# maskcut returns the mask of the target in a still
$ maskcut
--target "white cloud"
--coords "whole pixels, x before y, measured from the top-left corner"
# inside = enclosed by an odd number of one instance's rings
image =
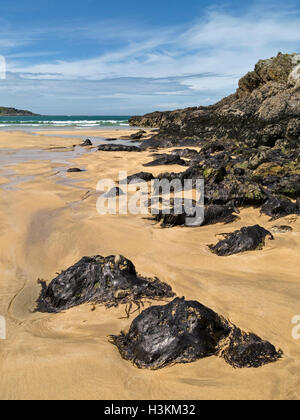
[[[120,49],[88,59],[71,61],[63,60],[20,67],[17,63],[11,65],[10,70],[38,76],[48,78],[50,74],[58,74],[66,79],[82,78],[98,80],[115,77],[168,77],[207,72],[214,72],[218,71],[223,74],[240,76],[242,72],[253,66],[256,60],[273,54],[282,48],[291,50],[300,43],[300,19],[299,15],[283,14],[279,12],[264,16],[258,11],[257,15],[249,14],[238,17],[234,17],[224,13],[211,12],[187,29],[181,27],[173,29],[167,28],[154,35],[148,30],[132,31],[135,39]],[[124,40],[129,30],[124,29]],[[228,81],[224,79],[224,86]],[[121,29],[118,36],[122,35]]]
[[[300,46],[300,17],[298,13],[284,10],[266,11],[258,9],[240,16],[234,16],[224,12],[212,10],[188,26],[165,27],[159,30],[153,28],[109,22],[79,27],[75,34],[71,34],[69,27],[63,28],[58,36],[83,37],[87,43],[89,39],[114,42],[110,52],[103,52],[89,59],[73,60],[53,60],[52,58],[35,54],[35,64],[26,64],[27,53],[12,53],[8,62],[8,71],[15,75],[14,83],[7,81],[6,86],[0,86],[0,93],[20,95],[32,91],[32,104],[39,98],[38,104],[53,97],[53,104],[61,100],[65,107],[75,108],[81,104],[74,104],[74,98],[85,103],[90,102],[90,107],[107,97],[106,103],[121,108],[133,109],[135,100],[137,110],[148,111],[155,107],[175,107],[197,105],[211,103],[234,91],[241,76],[253,68],[258,59],[273,56],[279,51],[293,52]],[[44,31],[38,28],[30,35],[41,37]],[[15,33],[13,41],[2,41],[6,46],[18,40]],[[51,28],[51,35],[55,34],[55,28]],[[23,39],[31,39],[28,34]],[[165,101],[168,96],[173,99]],[[176,95],[176,102],[172,101]],[[159,103],[157,97],[161,98]]]
[[[197,78],[192,78],[184,80],[180,83],[183,85],[189,86],[192,90],[197,91],[216,91],[224,89],[230,89],[234,90],[236,87],[237,77],[230,76],[226,77],[208,76],[209,77]]]

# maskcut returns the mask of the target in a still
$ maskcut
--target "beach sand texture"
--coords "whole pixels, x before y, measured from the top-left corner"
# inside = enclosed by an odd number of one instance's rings
[[[288,217],[280,220],[280,224],[290,224],[293,228],[293,233],[275,234],[275,241],[268,242],[264,250],[223,258],[209,252],[207,245],[216,242],[216,235],[258,223],[269,230],[275,223],[252,208],[242,210],[238,221],[229,225],[220,224],[193,229],[178,227],[170,229],[162,229],[142,216],[126,215],[99,215],[96,210],[97,195],[95,189],[98,181],[103,178],[118,179],[119,170],[124,170],[131,174],[146,170],[142,165],[152,160],[149,152],[112,153],[94,152],[89,149],[77,154],[71,148],[78,140],[55,137],[14,132],[0,132],[1,165],[0,174],[0,313],[7,321],[7,340],[0,340],[0,399],[268,399],[300,399],[300,342],[292,338],[292,318],[300,312],[300,219]],[[253,332],[283,350],[285,356],[279,362],[256,369],[233,369],[220,358],[212,357],[185,365],[178,365],[158,371],[140,370],[121,358],[117,349],[108,342],[107,336],[128,329],[135,315],[128,319],[121,319],[124,315],[124,307],[106,310],[103,306],[91,312],[91,305],[84,305],[59,314],[32,313],[41,287],[37,283],[38,278],[50,281],[57,273],[75,263],[83,256],[99,255],[121,254],[132,260],[140,274],[159,278],[172,286],[177,295],[201,302],[227,318],[244,330]],[[166,171],[178,172],[184,170],[179,166],[149,168],[155,174]],[[78,167],[87,170],[81,173],[66,174],[68,167]],[[128,135],[128,131],[110,131],[110,137]],[[50,148],[55,155],[51,161],[45,149]],[[42,148],[46,155],[38,154]],[[97,135],[106,135],[99,131]]]

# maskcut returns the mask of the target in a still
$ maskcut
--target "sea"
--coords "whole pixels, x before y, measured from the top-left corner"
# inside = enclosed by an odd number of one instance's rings
[[[124,128],[129,127],[129,123],[128,123],[130,116],[50,116],[47,115],[43,116],[11,116],[7,117],[3,116],[0,117],[0,129],[16,129],[45,128],[49,129],[66,128],[93,128],[116,127],[116,128],[120,127]]]

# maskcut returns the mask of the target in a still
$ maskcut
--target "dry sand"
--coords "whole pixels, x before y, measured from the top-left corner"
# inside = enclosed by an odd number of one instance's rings
[[[110,153],[85,151],[85,155],[74,157],[71,150],[61,150],[62,156],[61,162],[39,159],[20,162],[8,168],[3,164],[3,155],[10,163],[17,149],[33,150],[69,146],[75,143],[73,139],[16,133],[0,133],[1,164],[0,179],[0,314],[7,318],[7,340],[0,340],[0,399],[300,399],[300,342],[292,338],[292,318],[300,312],[300,220],[288,218],[280,220],[280,224],[291,223],[294,233],[278,234],[274,242],[269,242],[264,250],[225,258],[212,255],[205,246],[216,241],[215,235],[258,223],[269,229],[273,224],[256,209],[243,209],[240,220],[230,225],[217,225],[193,229],[185,228],[162,229],[140,216],[100,216],[96,210],[96,184],[101,177],[117,179],[119,170],[126,170],[131,174],[145,169],[142,165],[150,160],[150,153]],[[39,293],[38,277],[50,281],[59,271],[68,267],[85,255],[99,255],[122,254],[133,261],[140,273],[146,276],[156,276],[170,284],[178,295],[201,302],[228,318],[242,328],[255,333],[282,349],[285,355],[281,361],[258,369],[235,370],[216,356],[185,365],[178,365],[158,371],[139,370],[121,358],[116,348],[109,344],[107,336],[127,329],[133,319],[120,319],[124,314],[124,308],[106,310],[100,306],[92,313],[90,305],[84,305],[60,314],[49,315],[32,313]],[[70,165],[86,169],[82,174],[66,174],[68,152],[70,157]],[[182,171],[181,166],[153,168],[154,174],[165,170]],[[110,137],[124,134],[110,131]]]

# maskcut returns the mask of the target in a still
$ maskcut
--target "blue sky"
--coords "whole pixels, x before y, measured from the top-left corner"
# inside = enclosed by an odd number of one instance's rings
[[[6,80],[0,80],[0,105],[29,109],[42,114],[107,115],[134,115],[152,111],[210,104],[235,91],[239,77],[253,68],[258,59],[274,56],[279,51],[300,53],[300,3],[293,1],[221,1],[187,0],[180,2],[172,0],[152,0],[148,2],[133,0],[121,1],[83,0],[16,0],[12,3],[1,4],[0,21],[0,55],[5,57],[7,69]]]

